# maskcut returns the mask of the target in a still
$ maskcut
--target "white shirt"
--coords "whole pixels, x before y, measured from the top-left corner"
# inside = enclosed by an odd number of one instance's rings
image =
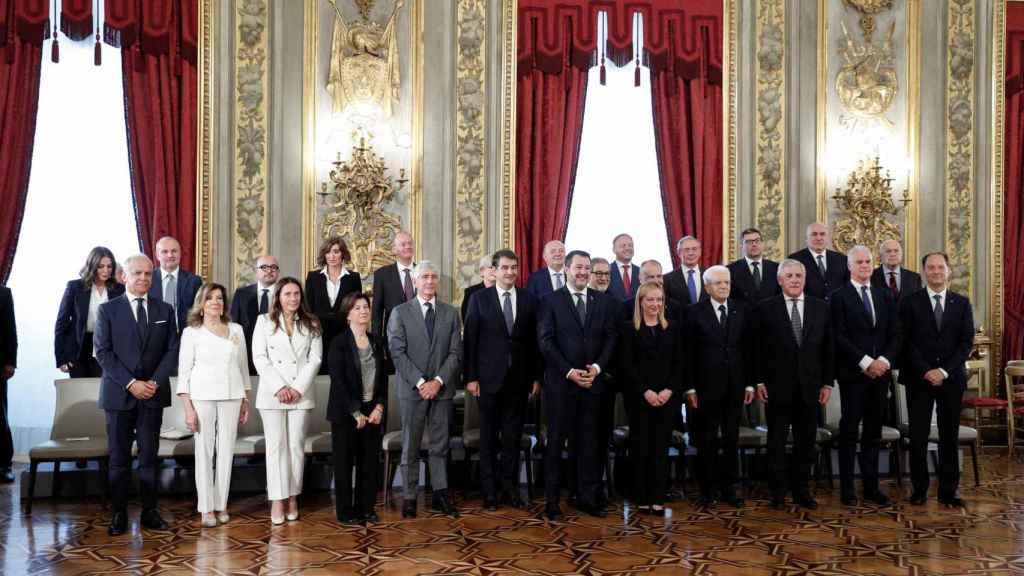
[[[510,290],[505,290],[496,285],[498,299],[499,309],[503,311],[505,296],[508,292],[512,310],[513,322],[515,321],[517,312],[517,297],[516,290],[514,286]]]
[[[861,284],[854,280],[850,280],[859,298],[863,298],[861,288],[865,287],[867,288],[868,300],[872,313],[872,319],[876,321],[877,315],[873,300],[873,296],[871,293],[871,288],[870,283]],[[859,362],[859,366],[862,371],[866,371],[866,370],[874,360],[874,359],[865,354]],[[879,360],[883,361],[887,366],[891,366],[889,360],[883,356],[879,356]]]
[[[560,271],[548,268],[551,284],[553,289],[557,290],[559,286],[559,277],[561,286],[566,286],[565,276],[565,272],[564,268]]]
[[[325,266],[321,271],[326,280],[326,284],[330,305],[333,307],[337,298],[340,288],[341,279],[350,272],[343,266],[342,267],[337,282],[332,281],[328,272],[328,268]]]
[[[178,367],[177,394],[189,394],[192,400],[237,400],[245,397],[245,391],[251,389],[244,333],[241,326],[235,323],[228,323],[228,337],[220,337],[204,326],[194,327],[186,327],[181,336]]]
[[[104,289],[101,293],[95,285],[92,286],[86,322],[86,332],[94,332],[99,305],[108,301],[108,290]]]
[[[764,278],[764,263],[763,259],[755,259],[745,258],[746,262],[751,273],[753,276],[754,270],[754,263],[758,263],[758,268],[763,280]]]
[[[268,286],[264,286],[257,282],[256,286],[257,306],[258,308],[261,297],[262,298],[264,290],[268,291],[267,292],[268,304],[268,311],[271,304],[273,300],[275,293],[275,289],[276,283],[271,284]]]
[[[414,283],[415,278],[412,274],[413,270],[413,265],[411,264],[407,266],[400,263],[396,261],[396,265],[399,276],[400,283],[404,288],[404,283],[406,276],[407,269],[409,272],[410,281]]]
[[[930,307],[934,310],[935,304],[935,296],[939,296],[939,302],[941,305],[943,310],[943,314],[945,314],[947,308],[946,303],[947,289],[944,288],[942,291],[938,292],[933,291],[930,286],[926,288],[929,298]],[[939,369],[945,378],[949,377],[948,373],[940,367]]]

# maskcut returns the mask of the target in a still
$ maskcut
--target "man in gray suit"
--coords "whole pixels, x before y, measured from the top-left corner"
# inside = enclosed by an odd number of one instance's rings
[[[461,353],[459,310],[438,300],[436,294],[440,274],[431,262],[423,260],[414,267],[416,297],[396,306],[391,313],[387,329],[389,346],[397,374],[396,383],[401,415],[403,450],[400,463],[404,485],[403,518],[416,517],[416,498],[419,476],[419,453],[425,427],[429,438],[429,467],[433,493],[432,509],[457,518],[458,512],[448,494],[446,462],[449,448],[449,427],[453,411],[452,401],[459,376]]]

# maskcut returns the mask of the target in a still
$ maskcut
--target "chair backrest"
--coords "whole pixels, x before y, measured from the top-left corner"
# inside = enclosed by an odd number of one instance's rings
[[[480,429],[480,424],[479,409],[478,398],[466,392],[465,396],[463,414],[463,433],[468,430]]]
[[[238,437],[257,436],[263,435],[262,419],[255,408],[255,401],[257,396],[260,379],[258,375],[250,375],[251,389],[248,393],[251,410],[248,420],[244,425],[239,425],[237,433]]]
[[[1013,417],[1014,410],[1018,407],[1019,404],[1024,404],[1024,363],[1017,363],[1018,361],[1009,361],[1004,371],[1005,385],[1005,392],[1008,403],[1008,410],[1009,418]]]
[[[909,410],[907,401],[908,397],[906,391],[905,386],[901,383],[897,381],[895,385],[895,390],[897,410],[899,417],[898,423],[900,427],[909,426]],[[935,407],[933,407],[931,422],[933,426],[937,424],[937,402]]]
[[[54,440],[60,439],[88,437],[93,438],[106,437],[106,421],[104,411],[97,406],[101,378],[75,378],[73,379],[59,379],[54,382],[56,394],[56,404],[50,438]]]
[[[751,403],[745,407],[746,409],[742,411],[742,415],[741,424],[750,428],[756,428],[766,426],[766,419],[764,403],[755,396]]]
[[[828,401],[824,408],[825,411],[824,420],[826,427],[838,427],[841,417],[841,386],[834,386]]]
[[[176,394],[177,386],[177,377],[171,377],[169,382],[171,393],[171,405],[164,410],[162,421],[162,428],[174,428],[180,430],[186,430],[184,408],[184,401]]]
[[[387,422],[385,432],[392,432],[401,430],[401,416],[399,410],[399,403],[397,395],[397,377],[391,375],[388,380]]]
[[[315,398],[319,406],[310,416],[307,428],[307,434],[310,435],[319,433],[330,432],[330,423],[326,418],[326,409],[330,392],[330,377],[327,375],[317,375],[313,382]]]

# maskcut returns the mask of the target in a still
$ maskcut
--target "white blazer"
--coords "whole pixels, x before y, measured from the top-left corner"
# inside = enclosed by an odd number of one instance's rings
[[[245,338],[242,327],[235,323],[229,323],[229,336],[223,339],[204,327],[186,327],[182,334],[179,347],[177,394],[189,394],[191,399],[212,401],[242,399],[251,388],[248,367]]]
[[[260,378],[256,401],[256,407],[260,409],[312,409],[315,404],[313,381],[317,374],[322,360],[322,338],[308,333],[297,324],[292,336],[290,338],[284,328],[276,329],[268,314],[258,316],[252,339],[253,361]],[[303,398],[293,404],[285,404],[278,401],[275,395],[284,386],[289,386],[301,393]]]

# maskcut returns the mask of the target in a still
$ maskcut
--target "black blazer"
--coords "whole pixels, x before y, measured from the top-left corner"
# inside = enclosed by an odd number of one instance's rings
[[[202,278],[179,266],[178,270],[176,302],[178,332],[180,334],[187,325],[187,316],[194,303],[196,295],[203,283]],[[151,286],[147,296],[151,298],[163,299],[162,269],[157,266],[153,273]]]
[[[566,285],[560,290],[550,293],[541,300],[538,329],[539,343],[545,366],[545,385],[561,387],[572,394],[582,389],[566,377],[570,369],[585,369],[588,364],[598,364],[602,371],[588,391],[593,394],[599,394],[603,391],[605,378],[611,365],[617,338],[618,320],[610,303],[611,296],[592,290],[587,290],[586,322],[581,323],[575,309],[574,299]]]
[[[840,382],[870,380],[860,369],[859,363],[865,355],[875,358],[883,355],[893,367],[902,350],[899,311],[888,289],[872,286],[870,290],[875,319],[873,326],[865,310],[859,290],[850,282],[832,294],[830,302],[836,345],[836,377]]]
[[[610,282],[607,291],[610,295],[621,301],[626,299],[625,291],[620,268],[620,264],[613,259],[610,263]],[[639,278],[640,270],[639,266],[630,263],[630,277],[631,295],[635,295],[640,286],[640,280]]]
[[[80,278],[68,282],[61,301],[55,327],[54,351],[57,367],[78,361],[85,337],[87,320],[92,292],[91,286],[86,288]],[[108,300],[121,295],[125,290],[124,286],[115,282],[112,287],[108,287]]]
[[[259,312],[259,297],[256,283],[254,283],[237,289],[232,299],[230,310],[230,316],[233,321],[241,325],[245,337],[249,368],[249,373],[253,375],[257,374],[252,358],[252,338]],[[268,313],[272,302],[268,301]]]
[[[824,386],[833,386],[834,375],[835,347],[829,307],[823,300],[804,294],[804,305],[802,343],[798,347],[791,325],[788,305],[783,294],[763,301],[754,310],[752,327],[756,344],[755,361],[755,383],[764,383],[768,389],[770,405],[791,405],[797,393],[805,405],[817,404],[820,389]]]
[[[371,328],[379,337],[386,338],[387,328],[391,310],[396,306],[406,301],[402,280],[399,276],[399,271],[397,262],[377,269],[373,274],[373,294]]]
[[[540,353],[537,340],[538,303],[535,297],[526,290],[516,289],[516,306],[515,321],[512,333],[508,334],[503,313],[499,303],[497,286],[478,291],[472,299],[466,315],[463,334],[464,375],[467,382],[479,381],[482,393],[496,394],[507,380],[522,388],[524,394],[529,392],[532,382],[541,380]]]
[[[17,366],[17,350],[18,346],[14,307],[11,290],[4,286],[0,286],[0,372],[6,366]]]
[[[667,299],[676,300],[685,307],[696,303],[691,300],[684,272],[684,268],[680,267],[663,276],[663,282]],[[698,289],[698,302],[708,300],[710,297],[704,289],[703,280],[701,277]],[[700,269],[700,273],[703,274],[703,269]]]
[[[328,347],[335,336],[341,332],[346,324],[346,319],[340,317],[341,303],[346,294],[362,291],[360,275],[353,270],[339,278],[339,289],[337,297],[332,307],[327,290],[327,279],[319,269],[309,271],[305,281],[305,293],[306,301],[311,313],[317,316],[321,324],[323,346]],[[327,372],[321,369],[321,375]]]
[[[704,301],[685,309],[682,339],[685,351],[684,390],[696,390],[700,405],[716,405],[721,402],[741,401],[745,387],[754,385],[749,362],[751,351],[751,341],[748,323],[748,309],[743,302],[731,298],[726,301],[728,320],[723,331],[713,300]]]
[[[919,274],[900,266],[899,296],[896,300],[896,304],[902,304],[906,297],[922,288],[922,280]],[[884,289],[891,294],[891,291],[888,284],[888,279],[880,265],[873,272],[871,278],[871,284]]]
[[[553,293],[553,286],[549,270],[546,266],[535,271],[529,275],[526,286],[526,289],[532,293],[539,300],[548,294]],[[564,268],[562,273],[565,274]],[[562,279],[565,280],[564,274]]]
[[[817,262],[809,249],[805,248],[789,255],[789,258],[795,259],[803,263],[806,269],[806,276],[805,293],[820,299],[828,300],[833,292],[850,281],[849,271],[846,256],[833,250],[826,250],[825,258],[826,266],[826,274],[823,278],[818,268]]]
[[[761,282],[760,289],[755,288],[753,277],[745,258],[741,258],[727,265],[731,276],[731,289],[730,298],[747,303],[752,306],[767,298],[781,294],[781,288],[777,281],[778,262],[762,258],[761,263]]]
[[[326,420],[335,423],[340,423],[352,418],[353,413],[361,410],[363,391],[362,372],[354,335],[346,326],[331,343],[328,351],[327,360],[331,382],[330,392],[326,412]],[[385,370],[383,351],[378,339],[371,334],[369,338],[372,346],[375,363],[375,373],[372,403],[386,406],[387,384],[387,374]]]
[[[476,293],[484,289],[484,285],[483,282],[479,282],[464,289],[463,296],[460,309],[461,313],[461,318],[464,325],[466,320],[471,297]]]
[[[949,376],[943,385],[966,386],[967,381],[965,364],[973,347],[975,329],[971,304],[967,298],[950,290],[946,292],[941,330],[936,327],[932,302],[927,289],[920,289],[907,297],[900,308],[904,339],[904,355],[901,363],[900,382],[909,385],[924,382],[924,374],[934,368],[942,368]]]
[[[616,380],[620,381],[624,393],[633,402],[641,401],[646,390],[657,392],[667,388],[671,390],[675,399],[682,393],[683,345],[679,330],[679,323],[670,319],[666,330],[657,325],[653,329],[642,325],[640,330],[635,329],[633,320],[620,322],[617,349],[618,358]]]

